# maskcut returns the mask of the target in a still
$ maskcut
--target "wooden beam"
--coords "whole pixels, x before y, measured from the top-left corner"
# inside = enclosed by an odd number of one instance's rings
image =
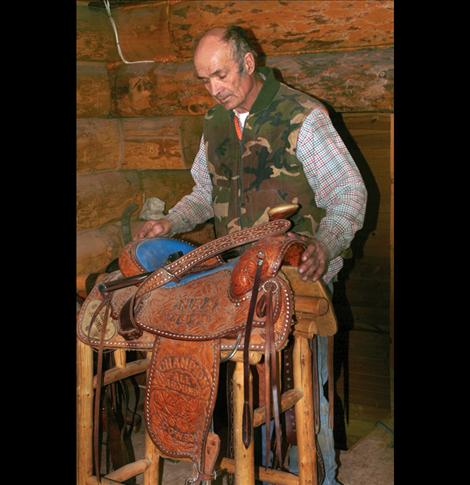
[[[394,49],[390,48],[368,49],[344,52],[325,52],[314,54],[309,54],[273,57],[268,58],[266,65],[278,69],[285,83],[291,86],[326,102],[339,112],[362,111],[387,111],[393,109],[394,65]]]
[[[137,374],[142,373],[146,371],[149,365],[150,361],[147,359],[141,359],[129,362],[123,366],[115,367],[109,370],[105,371],[103,378],[103,385],[107,385],[112,383]],[[93,379],[93,387],[96,388],[96,375]]]
[[[122,2],[115,4],[120,8],[112,8],[112,15],[115,22],[123,55],[127,61],[153,60],[160,63],[170,61],[191,61],[194,41],[205,31],[215,26],[235,24],[251,29],[261,52],[268,56],[356,49],[394,45],[394,1],[356,1],[351,9],[351,1],[319,2],[291,0],[276,2],[270,0],[246,1],[161,1],[122,6]],[[111,62],[119,59],[113,29],[101,2],[92,2],[89,6],[100,5],[99,9],[77,4],[77,59],[82,60],[97,60]]]
[[[77,173],[87,173],[102,170],[115,170],[120,168],[120,144],[121,142],[119,120],[115,120],[94,118],[77,118]]]
[[[267,65],[278,69],[286,83],[313,96],[326,101],[338,111],[385,111],[393,109],[393,48],[365,50],[346,52],[332,52],[291,56],[269,57]],[[202,115],[216,103],[207,92],[201,82],[195,78],[192,61],[178,64],[125,65],[121,64],[110,70],[110,82],[115,86],[114,93],[117,116],[144,116]]]
[[[97,61],[108,62],[117,61],[119,57],[112,28],[106,12],[104,10],[91,9],[85,2],[77,2],[76,25],[76,56],[78,61]],[[100,0],[101,5],[103,6],[102,0]]]
[[[287,410],[293,407],[297,402],[297,401],[303,397],[303,392],[298,389],[291,389],[281,394],[281,412],[285,412]],[[266,412],[265,405],[254,410],[253,415],[253,428],[258,427],[265,423],[266,419],[265,414]]]
[[[113,471],[102,477],[100,483],[94,475],[89,477],[86,481],[86,485],[108,485],[115,484],[116,482],[120,483],[145,472],[145,470],[149,467],[150,463],[147,459],[141,459],[123,466],[118,469]]]
[[[262,467],[255,467],[254,475],[256,479],[262,481],[266,481],[270,483],[274,483],[278,485],[299,485],[299,478],[295,475],[291,473],[271,469]],[[236,472],[235,460],[228,458],[224,457],[220,463],[220,469],[227,470],[230,474],[235,474]]]
[[[87,229],[100,226],[111,221],[119,221],[124,210],[127,207],[132,203],[137,203],[141,202],[139,195],[140,193],[140,182],[139,177],[135,171],[111,171],[113,172],[79,175],[77,177],[77,230]]]
[[[258,1],[191,1],[179,1],[171,5],[170,24],[171,33],[179,58],[187,60],[191,59],[193,42],[202,33],[215,26],[235,24],[251,29],[262,51],[268,56],[288,54],[308,53],[331,50],[357,49],[357,48],[394,45],[394,1],[363,1],[359,2],[341,1],[305,1],[291,0],[275,2],[270,0]]]
[[[107,70],[105,64],[97,62],[77,62],[77,85],[76,104],[77,108],[76,113],[77,117],[103,117],[108,116],[111,110],[111,93]]]

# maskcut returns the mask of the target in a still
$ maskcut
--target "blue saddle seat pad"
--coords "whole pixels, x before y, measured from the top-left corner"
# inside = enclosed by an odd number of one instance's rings
[[[168,258],[175,253],[181,252],[183,255],[196,248],[195,246],[187,242],[175,239],[156,237],[158,238],[144,239],[136,246],[135,252],[135,256],[137,260],[148,272],[153,271],[169,263]],[[232,270],[239,258],[235,258],[226,263],[220,265],[212,269],[196,273],[192,273],[185,276],[178,282],[172,281],[162,286],[168,288],[182,286],[190,281],[198,279],[223,270]]]
[[[145,239],[138,243],[135,249],[135,256],[140,265],[142,265],[147,272],[155,270],[169,263],[168,258],[172,255],[179,252],[185,254],[196,248],[195,246],[187,242],[175,239],[156,237],[158,238]]]

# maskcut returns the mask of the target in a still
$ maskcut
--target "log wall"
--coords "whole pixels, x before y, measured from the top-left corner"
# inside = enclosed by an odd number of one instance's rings
[[[191,191],[192,183],[189,170],[199,144],[203,114],[214,103],[194,76],[191,59],[193,43],[207,28],[234,23],[251,29],[259,44],[261,62],[278,69],[283,81],[322,100],[336,112],[334,122],[362,172],[369,192],[368,212],[365,226],[353,242],[357,257],[348,277],[348,295],[355,314],[380,324],[388,307],[390,269],[390,129],[393,106],[394,72],[393,1],[187,1],[172,0],[151,2],[132,2],[112,8],[124,57],[129,61],[150,60],[155,62],[143,64],[123,64],[118,54],[111,25],[101,1],[77,3],[77,273],[100,271],[117,256],[122,245],[121,217],[125,209],[134,202],[140,210],[145,197],[158,197],[165,200],[167,210],[183,195]],[[187,237],[196,242],[203,242],[213,236],[211,225],[205,225]],[[137,224],[135,211],[132,224]]]

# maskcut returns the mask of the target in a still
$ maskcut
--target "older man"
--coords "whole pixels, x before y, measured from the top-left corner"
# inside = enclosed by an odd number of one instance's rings
[[[276,80],[270,68],[256,66],[256,53],[242,28],[234,26],[227,28],[214,28],[204,34],[195,48],[194,63],[196,74],[217,104],[206,113],[200,147],[191,170],[195,185],[191,194],[184,197],[171,209],[166,217],[145,223],[135,238],[152,237],[186,232],[213,217],[216,237],[266,221],[268,209],[280,204],[295,203],[301,207],[292,218],[292,231],[307,237],[309,244],[303,255],[299,269],[302,279],[316,281],[320,278],[332,289],[355,233],[363,224],[367,194],[363,181],[354,162],[332,124],[325,107],[315,99]],[[319,374],[321,428],[318,439],[325,466],[324,485],[337,485],[335,454],[332,429],[328,428],[328,402],[322,391],[327,378],[326,353],[326,337],[319,337]],[[291,456],[291,471],[296,471],[296,457]]]

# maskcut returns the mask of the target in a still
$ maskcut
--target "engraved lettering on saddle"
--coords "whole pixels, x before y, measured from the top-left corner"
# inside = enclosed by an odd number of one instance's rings
[[[206,287],[199,285],[196,290],[189,294],[183,291],[178,294],[175,301],[163,302],[161,311],[166,314],[168,319],[172,320],[177,327],[186,327],[189,329],[198,325],[208,325],[212,319],[212,312],[216,310],[218,303],[217,294],[214,292],[212,287]],[[185,331],[184,329],[180,328],[180,331]]]

